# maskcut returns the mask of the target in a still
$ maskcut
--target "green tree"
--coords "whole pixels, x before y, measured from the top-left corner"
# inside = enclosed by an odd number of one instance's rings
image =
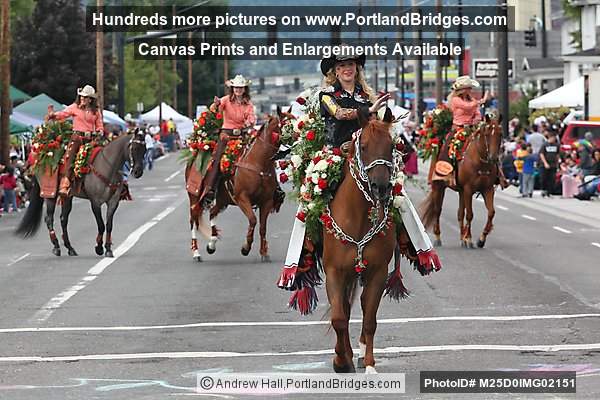
[[[74,100],[77,88],[87,84],[95,85],[95,50],[94,33],[86,32],[84,11],[79,0],[38,0],[32,13],[18,19],[14,31],[11,66],[14,85],[31,94],[45,93],[63,103],[68,104]],[[110,62],[110,57],[105,58],[105,86],[109,87],[114,79],[114,70]]]

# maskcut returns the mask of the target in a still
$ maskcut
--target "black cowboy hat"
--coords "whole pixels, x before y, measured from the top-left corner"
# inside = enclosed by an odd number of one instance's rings
[[[366,60],[366,56],[363,54],[359,56],[344,55],[333,55],[329,57],[321,59],[320,67],[323,75],[327,75],[328,71],[335,66],[337,62],[352,60],[362,67],[364,67]]]

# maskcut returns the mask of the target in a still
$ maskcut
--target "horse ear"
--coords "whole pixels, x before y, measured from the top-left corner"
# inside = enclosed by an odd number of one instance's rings
[[[286,113],[288,114],[292,114],[293,107],[291,104],[290,106]]]
[[[498,124],[501,124],[503,119],[503,118],[502,114],[498,114]]]
[[[277,114],[280,119],[283,118],[283,114],[280,106],[278,104],[277,109]]]
[[[357,114],[359,125],[363,128],[368,124],[369,120],[369,111],[367,107],[361,107],[357,109]]]
[[[391,123],[394,119],[393,114],[390,108],[386,106],[386,110],[383,119],[383,121],[387,123]]]

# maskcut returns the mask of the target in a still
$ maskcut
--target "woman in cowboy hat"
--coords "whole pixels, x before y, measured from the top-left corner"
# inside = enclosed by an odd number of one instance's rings
[[[219,161],[223,155],[228,142],[232,136],[240,136],[244,134],[256,124],[256,117],[253,105],[251,101],[249,89],[251,82],[241,75],[236,75],[234,79],[227,81],[225,85],[229,87],[229,94],[221,98],[214,96],[214,101],[210,108],[211,112],[217,112],[217,110],[223,113],[223,123],[218,144],[212,155],[211,167],[208,172],[204,180],[204,190],[200,200],[205,208],[210,205],[215,198],[218,180],[220,176]]]
[[[462,127],[475,125],[481,121],[481,115],[479,109],[489,98],[489,92],[486,92],[481,100],[474,99],[472,95],[472,89],[480,86],[478,82],[465,75],[458,77],[452,86],[452,91],[448,98],[449,107],[453,113],[453,130]]]
[[[52,105],[48,106],[48,119],[56,119],[63,120],[67,118],[73,118],[73,134],[66,151],[65,162],[66,172],[60,183],[59,194],[67,197],[70,193],[71,184],[73,177],[73,163],[79,149],[83,142],[89,142],[100,136],[104,135],[104,129],[102,113],[98,108],[97,101],[97,95],[94,88],[90,85],[86,85],[82,88],[77,89],[77,97],[75,102],[60,112],[54,112]]]
[[[360,128],[357,117],[359,108],[366,108],[371,113],[375,113],[384,106],[391,95],[386,94],[376,99],[372,90],[366,82],[363,70],[366,60],[365,55],[355,57],[332,56],[321,60],[321,70],[324,76],[324,88],[319,95],[321,106],[321,113],[325,120],[327,144],[337,148],[352,139],[352,133]]]

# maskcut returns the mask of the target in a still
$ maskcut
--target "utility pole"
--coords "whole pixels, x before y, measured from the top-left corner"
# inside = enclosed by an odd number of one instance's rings
[[[385,81],[384,85],[385,89],[384,88],[385,93],[388,93],[388,62],[387,53],[386,56],[384,58],[384,73]],[[385,37],[384,40],[384,42],[387,48],[387,37]]]
[[[547,52],[547,40],[546,19],[546,13],[545,0],[541,0],[541,11],[542,27],[541,25],[542,33],[542,58],[546,58],[548,57]]]
[[[2,0],[1,9],[2,30],[0,32],[0,68],[1,92],[0,105],[1,109],[0,122],[0,161],[4,164],[8,164],[9,160],[10,132],[10,115],[11,111],[10,90],[10,45],[11,40],[10,35],[10,0]]]
[[[498,101],[499,111],[502,118],[502,127],[504,136],[508,134],[509,106],[508,91],[509,87],[508,76],[508,33],[506,29],[504,31],[498,32],[497,48],[498,52],[497,56],[498,60]],[[498,0],[498,5],[502,7],[502,15],[507,16],[507,7],[506,0]]]
[[[104,87],[103,82],[104,68],[104,34],[102,30],[98,30],[96,33],[96,80],[97,102],[98,106],[102,111],[104,108]],[[97,6],[100,10],[104,5],[104,0],[97,0]]]
[[[188,109],[187,111],[188,117],[193,119],[196,116],[191,112],[193,112],[192,101],[192,87],[193,65],[192,58],[193,57],[189,56],[187,62],[188,68],[188,84],[187,97]],[[192,46],[192,32],[188,32],[189,45]]]
[[[117,32],[117,55],[119,68],[118,75],[118,113],[121,117],[125,115],[125,32]]]
[[[463,70],[464,68],[464,51],[458,59],[458,71],[457,76],[460,76],[464,74]],[[462,24],[458,24],[458,37],[459,43],[463,38]],[[459,14],[459,18],[462,18],[462,0],[458,0]]]
[[[417,56],[415,63],[415,83],[414,88],[415,92],[414,103],[414,108],[416,117],[416,121],[419,125],[423,120],[423,109],[422,105],[423,101],[423,86],[422,63],[422,56]],[[422,37],[422,32],[419,30],[414,33],[417,43],[421,41]],[[418,0],[413,0],[413,6],[418,6]]]
[[[440,104],[442,103],[443,89],[442,84],[443,86],[442,77],[442,67],[441,62],[442,64],[441,56],[438,56],[436,60],[435,75],[435,83],[436,87],[435,91],[436,105]],[[436,0],[436,12],[441,14],[441,0]],[[442,33],[439,27],[436,34],[437,38],[437,41],[440,42],[442,41]]]
[[[177,109],[178,105],[177,96],[177,88],[178,84],[176,79],[174,79],[173,82],[173,107],[176,111]],[[172,67],[173,77],[177,76],[177,61],[175,57],[172,61]],[[176,15],[176,7],[173,3],[172,8],[172,15]]]
[[[163,82],[164,78],[163,65],[163,61],[161,58],[160,60],[158,60],[159,66],[158,64],[159,74],[159,93],[158,97],[159,105],[159,125],[162,121],[162,114],[163,92]]]

